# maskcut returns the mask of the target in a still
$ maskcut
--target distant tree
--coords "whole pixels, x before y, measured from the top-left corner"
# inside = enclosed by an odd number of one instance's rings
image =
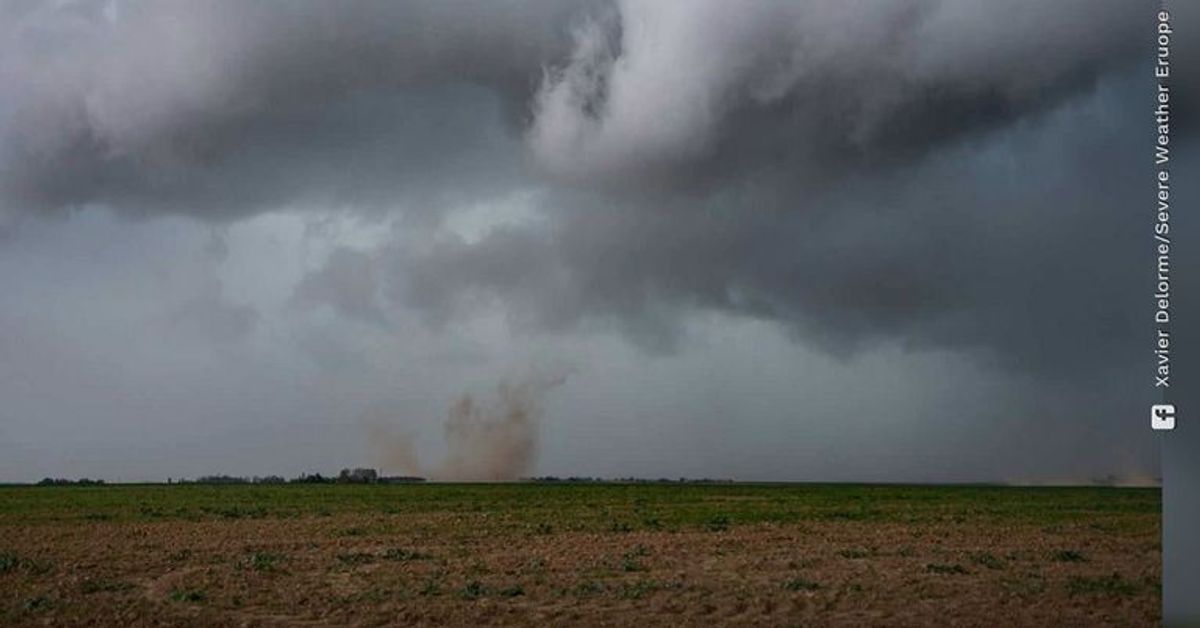
[[[92,480],[88,478],[81,478],[76,481],[64,478],[54,478],[46,477],[36,483],[39,486],[69,486],[73,485],[86,486],[104,485],[104,480]]]
[[[365,468],[357,468],[353,469],[342,469],[338,477],[338,482],[343,483],[375,483],[378,479],[378,475],[375,469]]]
[[[377,481],[379,483],[388,484],[411,483],[416,483],[425,482],[427,478],[416,476],[380,476]]]
[[[201,484],[219,484],[223,485],[232,484],[248,484],[250,481],[246,478],[221,474],[217,475],[202,476],[196,479],[194,483]]]
[[[302,474],[298,477],[290,481],[293,483],[308,484],[317,484],[330,483],[335,480],[332,478],[327,478],[318,473],[312,474]]]

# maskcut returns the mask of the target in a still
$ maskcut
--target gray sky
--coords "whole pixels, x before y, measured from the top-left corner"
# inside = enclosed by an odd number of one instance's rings
[[[408,435],[423,462],[444,457],[443,422],[452,403],[465,392],[491,404],[497,383],[552,371],[568,377],[537,399],[536,455],[524,469],[535,474],[802,480],[1077,481],[1112,475],[1139,481],[1157,475],[1157,445],[1142,419],[1149,392],[1148,210],[1148,13],[1136,3],[1120,1],[666,2],[111,2],[0,2],[0,481],[85,476],[137,481],[215,473],[288,475],[379,462],[378,431]]]

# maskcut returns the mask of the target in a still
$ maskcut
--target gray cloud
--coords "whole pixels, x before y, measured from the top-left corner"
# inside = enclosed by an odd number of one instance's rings
[[[7,97],[0,114],[5,149],[0,154],[0,190],[8,208],[47,209],[102,203],[127,211],[196,213],[215,220],[290,204],[396,207],[402,194],[411,209],[436,200],[489,189],[512,173],[510,126],[521,119],[522,95],[534,87],[542,69],[567,43],[562,25],[578,12],[577,2],[503,2],[474,4],[425,2],[290,3],[284,7],[262,3],[218,2],[204,4],[116,2],[59,5],[8,4],[0,38],[0,85]]]
[[[1019,11],[985,3],[897,2],[867,10],[833,3],[732,6],[723,3],[617,4],[570,23],[571,53],[547,72],[531,98],[532,116],[523,136],[540,176],[524,183],[545,191],[535,199],[545,219],[534,225],[500,226],[477,242],[452,235],[403,237],[372,255],[391,300],[438,321],[499,297],[516,329],[570,330],[589,320],[614,325],[648,348],[671,349],[681,338],[680,314],[698,308],[779,321],[801,338],[841,352],[889,339],[969,351],[1006,366],[1062,376],[1134,360],[1140,307],[1133,300],[1143,259],[1128,234],[1137,230],[1135,173],[1149,172],[1138,145],[1136,58],[1148,49],[1138,31],[1142,10],[1126,3],[1026,5]],[[359,296],[328,294],[327,299],[346,312],[362,311]],[[301,285],[301,292],[344,265],[341,256]],[[376,271],[363,268],[354,281],[375,284]],[[1075,311],[1104,312],[1078,321]]]
[[[373,259],[363,252],[343,247],[335,250],[321,268],[306,275],[296,287],[293,296],[293,302],[302,307],[311,307],[323,304],[329,304],[346,317],[374,324],[387,324],[387,316],[378,301],[378,272]]]
[[[1136,123],[1138,82],[1121,74],[1051,113],[982,139],[952,147],[908,166],[854,175],[816,189],[760,182],[692,194],[557,194],[543,198],[549,222],[528,227],[502,227],[476,243],[450,237],[426,248],[401,243],[391,248],[396,301],[425,309],[438,319],[487,295],[500,296],[518,324],[564,330],[586,319],[608,319],[651,347],[669,348],[677,341],[679,312],[700,307],[784,322],[799,337],[837,351],[851,351],[884,339],[901,338],[915,345],[960,348],[1012,367],[1059,375],[1136,362],[1144,313],[1137,298],[1148,259],[1135,237],[1142,219],[1128,209],[1139,203],[1136,181],[1149,176]],[[1112,128],[1108,120],[1132,121]]]
[[[204,283],[197,294],[178,304],[168,313],[168,321],[183,333],[194,334],[206,341],[216,343],[228,343],[244,340],[253,330],[260,316],[251,306],[231,302],[223,295],[223,288],[219,280],[212,279]]]
[[[99,203],[130,211],[186,211],[217,219],[290,204],[420,208],[494,193],[522,174],[522,140],[543,172],[588,182],[686,183],[689,188],[769,174],[787,180],[824,178],[850,165],[889,162],[974,130],[994,127],[1059,101],[1137,51],[1140,10],[1128,3],[1024,3],[1019,8],[983,2],[899,1],[867,8],[836,3],[598,3],[307,3],[147,3],[114,1],[107,4],[9,4],[1,38],[0,86],[8,96],[1,112],[0,190],[7,208],[49,209]]]
[[[1076,4],[905,1],[862,5],[833,2],[732,4],[720,2],[664,3],[622,3],[618,12],[577,29],[570,63],[553,71],[539,89],[529,140],[546,170],[576,178],[609,180],[621,188],[645,179],[656,184],[682,179],[690,186],[769,172],[788,180],[836,176],[849,168],[917,156],[961,134],[993,128],[1059,102],[1140,51],[1140,8],[1116,2]]]

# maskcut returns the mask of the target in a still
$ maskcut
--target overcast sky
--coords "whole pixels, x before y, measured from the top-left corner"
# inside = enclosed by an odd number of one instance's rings
[[[493,404],[498,382],[565,373],[563,384],[537,392],[530,474],[807,480],[972,481],[1083,481],[1111,475],[1135,481],[1157,476],[1157,445],[1143,415],[1149,399],[1149,262],[1150,13],[1128,1],[656,2],[0,2],[0,481],[55,476],[151,481],[215,473],[287,475],[382,463],[379,432],[408,434],[425,465],[445,457],[444,420],[460,394]]]

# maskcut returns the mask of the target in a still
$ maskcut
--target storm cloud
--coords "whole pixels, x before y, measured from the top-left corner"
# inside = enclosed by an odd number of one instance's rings
[[[527,147],[541,171],[583,181],[656,187],[676,181],[685,191],[767,174],[786,181],[835,176],[851,164],[874,164],[917,155],[960,135],[996,127],[1064,100],[1137,53],[1140,10],[1125,3],[1024,3],[1021,7],[908,0],[869,6],[834,3],[586,3],[298,2],[282,8],[253,2],[9,4],[3,34],[3,190],[9,211],[101,204],[152,211],[191,211],[217,219],[293,203],[395,206],[401,197],[474,188],[495,194],[500,179],[516,176],[519,146]]]
[[[7,97],[0,113],[4,140],[2,189],[9,210],[51,210],[96,203],[127,211],[192,213],[218,221],[291,204],[394,206],[403,191],[416,206],[430,198],[413,192],[416,187],[435,197],[485,189],[505,172],[505,125],[519,121],[522,95],[536,84],[541,66],[567,45],[561,28],[577,7],[569,2],[526,3],[356,2],[337,5],[309,1],[276,7],[265,3],[111,3],[8,3],[1,39],[0,85]]]
[[[479,324],[511,343],[576,345],[612,332],[650,360],[683,359],[714,332],[707,316],[768,330],[851,369],[884,352],[895,364],[951,354],[1005,385],[995,396],[1023,413],[1054,412],[1066,448],[1075,425],[1098,431],[1089,470],[1111,462],[1102,445],[1124,442],[1130,412],[1139,412],[1148,333],[1146,204],[1150,13],[1136,3],[1113,1],[671,2],[127,2],[6,4],[0,29],[0,218],[19,241],[24,223],[104,211],[118,221],[179,219],[220,231],[286,214],[315,223],[333,215],[371,233],[333,239],[326,253],[291,267],[288,281],[275,278],[277,312],[204,273],[164,311],[163,324],[217,346],[279,342],[349,379],[376,368],[365,347],[406,338],[421,344]],[[580,373],[565,389],[588,385],[588,365],[604,370],[604,359],[582,351],[571,359]],[[979,433],[1026,421],[976,409]],[[1115,466],[1148,468],[1153,449],[1141,441]],[[998,463],[971,475],[1018,473]],[[306,320],[281,331],[275,315]],[[778,412],[803,417],[813,409],[788,406]]]

